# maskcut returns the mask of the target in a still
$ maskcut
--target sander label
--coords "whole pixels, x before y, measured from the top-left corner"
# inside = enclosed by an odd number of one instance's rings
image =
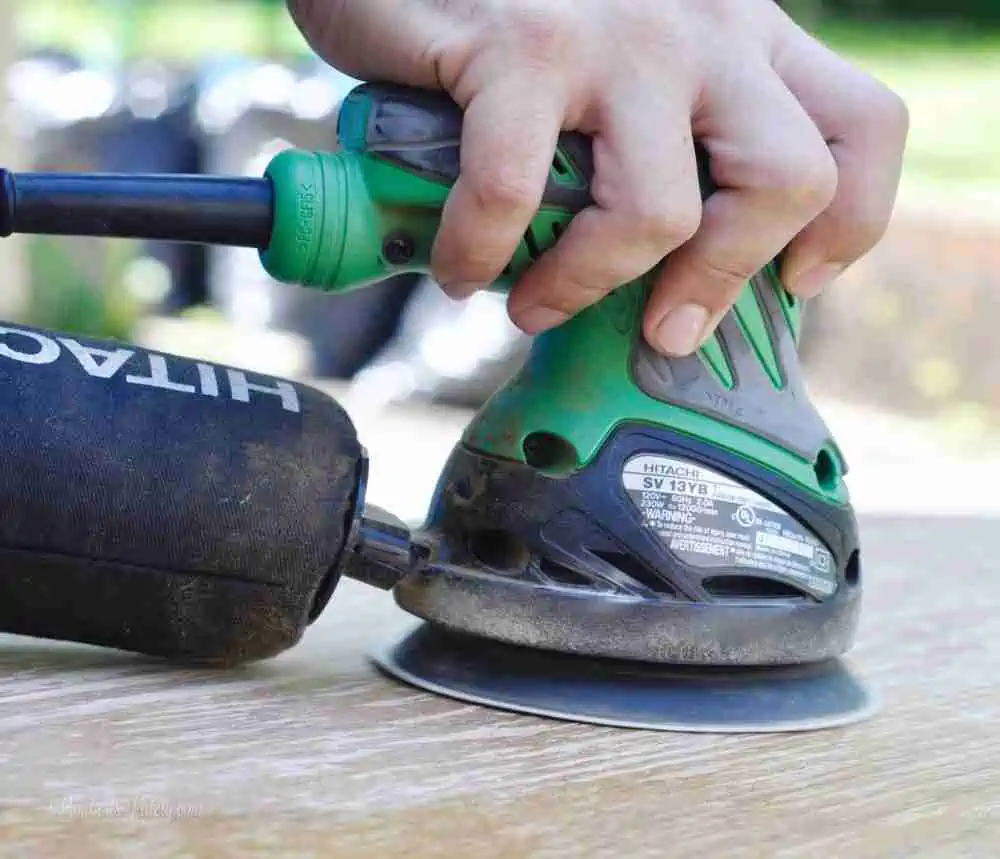
[[[695,568],[767,571],[819,598],[830,596],[836,590],[837,574],[831,553],[815,536],[785,510],[749,488],[722,474],[694,463],[665,456],[643,454],[632,457],[625,463],[622,476],[624,489],[642,515],[644,524],[659,536],[669,550],[685,563]]]

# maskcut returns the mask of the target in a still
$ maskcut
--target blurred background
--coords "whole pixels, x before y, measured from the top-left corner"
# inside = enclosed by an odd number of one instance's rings
[[[980,461],[1000,450],[1000,347],[993,331],[1000,314],[1000,9],[998,0],[786,0],[786,6],[805,27],[898,90],[910,105],[913,129],[896,217],[883,243],[810,309],[803,348],[807,375],[850,456],[904,462],[933,449]],[[362,423],[386,406],[410,405],[439,429],[425,437],[438,439],[443,457],[468,413],[519,365],[526,346],[496,296],[480,296],[460,306],[444,299],[432,283],[409,277],[336,299],[273,283],[261,273],[254,252],[104,241],[20,237],[0,243],[2,318],[72,332],[125,339],[158,349],[200,356],[268,373],[320,380],[341,396]],[[259,174],[271,156],[284,147],[333,147],[337,103],[355,83],[313,58],[278,0],[7,0],[0,9],[0,68],[6,87],[0,163],[22,170],[178,171]]]

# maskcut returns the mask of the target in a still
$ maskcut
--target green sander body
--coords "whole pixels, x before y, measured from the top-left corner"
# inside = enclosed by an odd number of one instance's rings
[[[397,597],[408,610],[448,626],[519,644],[629,659],[741,665],[823,660],[845,651],[853,634],[859,601],[857,532],[842,477],[846,469],[841,453],[804,391],[796,352],[802,308],[781,286],[773,264],[748,283],[729,316],[695,357],[663,358],[645,343],[640,328],[649,283],[646,279],[624,285],[559,328],[537,337],[524,367],[470,422],[439,483],[428,527],[441,536],[440,553],[460,571],[413,577],[397,588]],[[436,94],[366,84],[349,95],[341,109],[338,154],[285,152],[267,169],[275,189],[276,229],[261,261],[275,279],[330,291],[358,288],[404,270],[426,271],[444,199],[458,174],[461,115],[454,103]],[[559,141],[543,203],[496,290],[500,289],[556,241],[576,212],[590,204],[591,152],[588,138],[566,134]],[[650,623],[635,625],[651,609]]]
[[[360,469],[338,572],[323,590],[325,601],[341,573],[391,590],[398,605],[424,623],[374,656],[377,665],[393,676],[437,692],[523,711],[609,724],[689,730],[783,730],[845,723],[871,712],[873,699],[839,662],[854,642],[862,594],[857,525],[845,484],[845,458],[807,395],[797,356],[804,307],[782,287],[774,262],[751,279],[715,333],[694,356],[669,360],[648,347],[640,332],[651,276],[623,285],[566,323],[536,338],[524,366],[471,420],[443,470],[423,526],[413,531],[363,502],[364,469]],[[427,272],[441,210],[458,173],[462,115],[445,94],[365,83],[349,93],[339,113],[338,152],[282,151],[255,187],[232,184],[226,192],[243,207],[239,243],[258,247],[263,268],[278,281],[331,292],[357,289],[406,272]],[[542,204],[494,290],[504,290],[557,240],[576,213],[589,205],[593,164],[589,138],[566,132],[559,140]],[[99,221],[107,233],[200,239],[165,219],[136,230],[134,212],[115,228],[113,216]],[[250,228],[248,209],[266,188],[267,230]],[[9,234],[17,225],[17,177],[7,177]],[[205,225],[200,240],[227,241],[225,224]],[[55,207],[34,231],[57,230]],[[64,204],[68,232],[86,231]],[[711,179],[699,152],[704,196],[711,194]]]

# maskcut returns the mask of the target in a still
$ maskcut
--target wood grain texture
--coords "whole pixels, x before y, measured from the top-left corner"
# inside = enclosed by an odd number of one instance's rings
[[[994,857],[1000,844],[1000,691],[1000,586],[994,541],[1000,533],[998,514],[940,516],[922,510],[892,515],[886,502],[862,521],[868,596],[862,635],[851,661],[886,698],[882,714],[857,727],[799,735],[731,737],[633,732],[584,726],[488,710],[417,692],[380,676],[366,661],[367,651],[411,622],[385,595],[347,581],[299,647],[270,662],[226,673],[172,669],[119,653],[8,637],[0,645],[0,856],[99,857],[498,857]],[[393,495],[424,492],[458,427],[445,420],[429,438],[426,457],[406,449],[415,477],[406,484],[394,431],[369,441],[374,459],[385,452],[389,464],[374,477],[373,502],[391,505]],[[971,470],[940,493],[960,494]]]

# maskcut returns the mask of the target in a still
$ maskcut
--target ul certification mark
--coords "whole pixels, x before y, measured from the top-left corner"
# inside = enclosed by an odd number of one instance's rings
[[[829,550],[809,531],[783,509],[749,488],[715,471],[685,460],[643,453],[626,461],[622,475],[623,487],[639,511],[646,526],[656,533],[670,551],[687,564],[705,570],[720,569],[769,571],[794,583],[803,590],[819,598],[829,596],[836,589],[836,568]]]

